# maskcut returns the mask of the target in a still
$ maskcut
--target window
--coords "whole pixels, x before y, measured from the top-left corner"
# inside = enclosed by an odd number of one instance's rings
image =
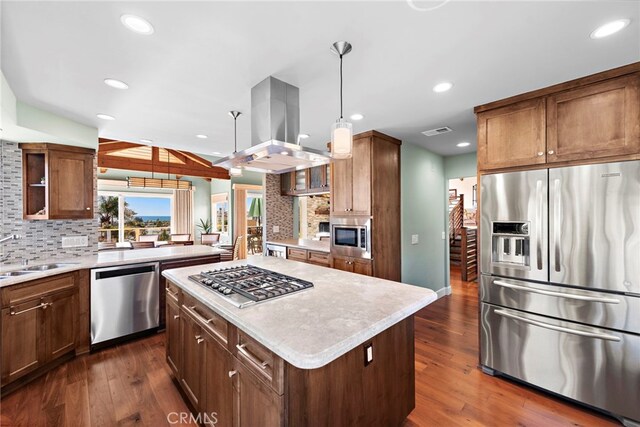
[[[219,193],[211,196],[212,206],[211,213],[212,211],[212,219],[213,231],[223,234],[228,234],[229,230],[229,210],[228,193]]]
[[[157,235],[156,241],[168,241],[170,237],[172,196],[167,194],[145,193],[126,193],[98,192],[98,212],[100,217],[99,242],[110,242],[114,243],[132,241],[140,241],[142,236],[152,236]]]

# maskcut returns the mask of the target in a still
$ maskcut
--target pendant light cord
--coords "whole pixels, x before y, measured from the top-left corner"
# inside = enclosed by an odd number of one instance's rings
[[[237,151],[237,117],[234,117],[234,155]]]
[[[338,57],[340,57],[340,119],[343,119],[343,56],[342,54]]]

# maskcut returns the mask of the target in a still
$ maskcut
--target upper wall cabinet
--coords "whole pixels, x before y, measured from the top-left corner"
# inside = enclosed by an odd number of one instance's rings
[[[329,164],[310,168],[281,174],[280,176],[281,182],[281,195],[296,196],[329,193],[330,189],[329,184],[329,178],[331,165]]]
[[[478,161],[486,169],[494,169],[514,166],[531,165],[545,162],[545,106],[543,98],[518,103],[504,107],[478,114]]]
[[[94,191],[94,164],[95,150],[55,144],[37,144],[20,144],[23,158],[23,219],[93,219]]]
[[[488,104],[476,107],[478,138],[478,167],[480,171],[526,167],[562,165],[599,161],[636,159],[640,153],[640,62],[623,67]]]
[[[640,147],[640,75],[633,75],[603,82],[549,96],[547,100],[547,162],[555,162],[614,156],[637,153]]]

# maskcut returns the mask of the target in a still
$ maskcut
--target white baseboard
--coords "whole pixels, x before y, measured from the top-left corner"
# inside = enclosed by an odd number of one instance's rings
[[[436,291],[436,292],[438,298],[439,299],[452,293],[451,287],[444,287]]]

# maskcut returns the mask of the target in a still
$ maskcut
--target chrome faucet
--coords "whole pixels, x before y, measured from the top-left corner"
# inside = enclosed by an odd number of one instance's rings
[[[2,238],[0,238],[0,244],[9,241],[13,240],[17,240],[21,238],[21,236],[17,235],[13,234],[15,235],[10,235],[6,237]]]

